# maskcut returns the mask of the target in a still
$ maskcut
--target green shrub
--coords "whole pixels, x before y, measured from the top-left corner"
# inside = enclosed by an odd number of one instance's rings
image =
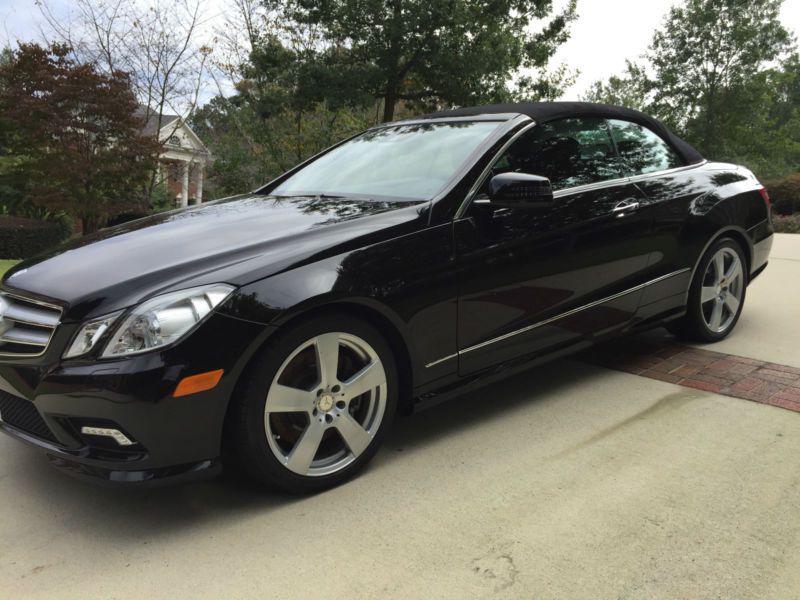
[[[42,221],[4,215],[0,217],[0,257],[4,258],[15,259],[27,258],[37,254],[61,242],[70,235],[70,227],[64,220],[48,221]]]
[[[795,173],[782,179],[770,182],[766,182],[765,186],[770,196],[773,206],[773,211],[775,214],[788,215],[800,212],[800,173]]]
[[[773,225],[776,233],[800,233],[800,213],[788,216],[783,216],[773,215]]]

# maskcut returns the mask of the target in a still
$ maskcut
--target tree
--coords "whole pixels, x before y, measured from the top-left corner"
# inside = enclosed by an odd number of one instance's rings
[[[718,159],[744,162],[763,176],[772,177],[797,169],[800,158],[798,139],[800,71],[793,38],[780,22],[779,15],[782,0],[687,0],[670,10],[661,28],[655,32],[651,45],[638,63],[629,62],[626,72],[605,82],[596,82],[586,95],[587,99],[623,104],[652,113],[678,132],[707,156]]]
[[[382,121],[392,121],[398,102],[421,108],[504,100],[514,95],[507,82],[521,69],[543,71],[559,46],[568,39],[570,23],[576,18],[576,0],[569,0],[562,12],[554,14],[553,0],[263,0],[266,6],[285,20],[316,36],[316,43],[303,49],[299,55],[284,57],[284,64],[293,60],[298,66],[291,90],[304,101],[328,100],[333,103],[354,103],[365,96],[379,101],[383,104]],[[254,51],[253,67],[256,71],[271,67],[284,44],[279,36],[263,37]],[[526,95],[549,87],[529,76],[519,80],[518,92]],[[265,65],[260,62],[262,58],[272,62]]]
[[[164,115],[172,113],[190,117],[207,82],[205,77],[211,48],[198,42],[199,16],[203,0],[160,0],[156,2],[131,2],[127,0],[71,0],[68,20],[51,9],[49,0],[43,0],[38,4],[49,27],[48,36],[69,47],[76,62],[93,64],[106,75],[124,71],[129,75],[130,85],[143,110],[145,122],[154,121],[156,132],[161,130]],[[160,182],[160,170],[154,169],[145,190],[148,198],[152,199]],[[175,130],[180,126],[180,121],[174,120]],[[175,131],[163,136],[168,139]]]
[[[645,110],[647,105],[647,77],[643,68],[635,62],[626,61],[626,69],[624,74],[611,76],[606,82],[600,81],[593,82],[588,91],[583,95],[582,100],[590,102],[595,102],[631,108],[639,110]]]
[[[301,91],[310,88],[316,70],[310,67],[320,40],[316,28],[283,21],[278,13],[268,10],[260,0],[233,0],[232,10],[227,11],[225,22],[216,32],[217,50],[209,72],[218,85],[219,94],[195,112],[190,121],[192,127],[205,141],[215,158],[210,167],[206,193],[217,196],[254,188],[335,142],[375,123],[374,106],[367,106],[373,99],[363,95],[355,101],[344,100],[345,93],[331,94],[326,98]],[[231,94],[227,82],[234,82],[235,93]]]
[[[554,15],[551,0],[486,2],[401,0],[387,5],[384,1],[328,2],[285,0],[230,0],[224,25],[216,30],[215,54],[209,73],[218,84],[219,94],[195,113],[190,123],[206,142],[215,157],[207,188],[214,194],[232,193],[258,185],[343,138],[385,120],[447,105],[517,98],[556,98],[573,76],[563,65],[553,70],[547,69],[550,57],[567,37],[569,24],[575,16],[575,3],[570,0],[563,11]],[[389,27],[400,27],[400,39],[395,41],[397,64],[403,75],[392,89],[387,89],[388,50],[380,46],[391,39]],[[346,26],[359,31],[353,39],[341,28]],[[361,21],[376,25],[368,31],[358,29]]]
[[[653,70],[656,85],[652,87],[654,107],[668,122],[691,132],[709,148],[718,148],[724,135],[724,127],[732,122],[730,117],[742,115],[740,103],[746,96],[749,83],[771,63],[784,58],[790,48],[791,36],[781,24],[779,16],[783,0],[687,0],[686,5],[673,7],[660,30],[655,33],[647,58]]]
[[[214,160],[209,167],[207,193],[217,197],[241,192],[261,185],[305,159],[319,152],[337,141],[373,124],[372,112],[341,108],[334,110],[321,103],[307,110],[277,112],[265,118],[242,96],[227,98],[218,95],[194,114],[191,125],[195,132],[202,137],[214,155]]]
[[[34,44],[21,44],[10,61],[0,65],[0,143],[7,159],[14,157],[21,159],[6,167],[0,177],[13,183],[34,204],[50,210],[66,210],[81,220],[85,234],[94,231],[110,217],[141,206],[144,202],[143,190],[155,164],[151,158],[158,154],[158,141],[140,136],[142,121],[134,115],[137,105],[127,74],[117,71],[102,74],[92,65],[73,62],[68,46],[55,44],[46,49]]]

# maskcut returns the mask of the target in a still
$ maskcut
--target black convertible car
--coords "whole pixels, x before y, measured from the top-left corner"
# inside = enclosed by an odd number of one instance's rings
[[[525,103],[460,109],[378,126],[335,146],[249,194],[162,214],[105,230],[17,266],[5,277],[0,294],[0,426],[6,433],[42,449],[54,464],[71,473],[114,482],[141,482],[214,473],[224,463],[237,465],[254,479],[292,492],[309,492],[333,486],[356,474],[373,456],[396,414],[611,337],[664,324],[682,335],[709,342],[728,336],[742,311],[747,285],[766,266],[773,236],[768,195],[750,171],[739,166],[709,162],[653,119],[633,110],[582,103]]]

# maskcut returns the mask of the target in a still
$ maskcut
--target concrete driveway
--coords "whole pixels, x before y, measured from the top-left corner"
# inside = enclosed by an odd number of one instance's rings
[[[0,588],[4,597],[119,598],[565,598],[799,598],[800,584],[800,413],[589,365],[576,359],[561,361],[397,422],[396,430],[365,474],[347,485],[315,497],[296,499],[265,493],[223,480],[163,489],[127,491],[99,488],[72,480],[50,469],[41,454],[0,436]],[[750,289],[741,329],[713,349],[800,367],[800,343],[783,337],[798,330],[798,308],[773,316],[778,306],[796,307],[800,288],[800,237],[778,241],[777,258]]]

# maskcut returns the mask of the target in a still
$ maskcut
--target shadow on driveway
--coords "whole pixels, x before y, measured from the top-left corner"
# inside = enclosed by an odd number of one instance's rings
[[[100,486],[73,479],[54,470],[39,452],[18,444],[9,444],[5,460],[14,462],[1,486],[15,490],[16,502],[25,502],[24,498],[36,498],[35,505],[26,507],[27,518],[41,519],[40,527],[50,529],[50,521],[59,520],[63,535],[69,535],[70,528],[81,529],[81,535],[111,542],[125,540],[125,544],[177,533],[185,529],[237,522],[244,519],[266,517],[291,507],[293,514],[302,513],[305,504],[310,509],[317,505],[321,496],[347,494],[346,486],[311,497],[297,497],[274,493],[229,476],[208,481],[165,487],[120,489]],[[559,390],[578,377],[582,378],[601,377],[608,372],[567,361],[558,361],[543,367],[537,368],[396,421],[393,430],[367,472],[380,469],[411,454],[429,451],[430,446],[452,436],[467,436],[488,420],[512,419],[519,410],[535,404],[542,406],[559,401]],[[383,489],[382,493],[402,493],[402,482],[398,482],[398,490]],[[535,421],[529,435],[536,436],[544,433],[536,431]],[[475,439],[475,446],[491,442],[484,439]]]

